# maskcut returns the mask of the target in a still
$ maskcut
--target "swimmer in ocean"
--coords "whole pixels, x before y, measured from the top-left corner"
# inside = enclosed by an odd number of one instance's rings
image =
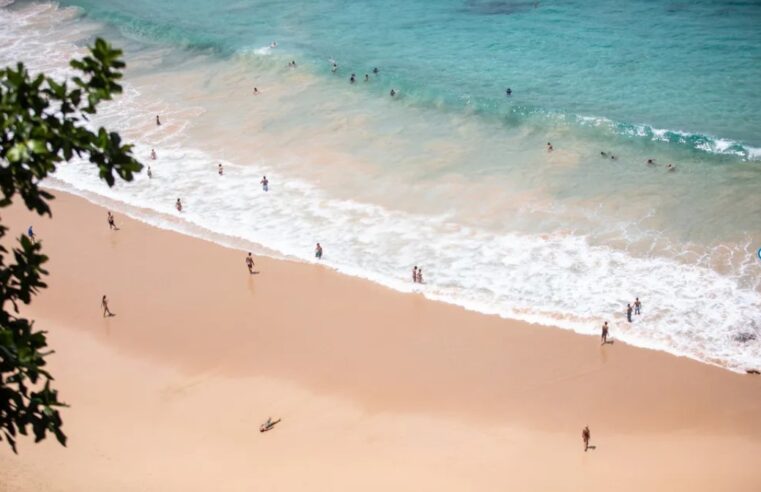
[[[396,91],[393,89],[391,89],[390,92],[390,96],[393,97],[396,95]]]
[[[512,92],[511,88],[507,88],[505,92],[506,94],[506,96],[511,96]]]
[[[369,80],[369,75],[367,74],[365,74],[364,79],[365,82],[368,82]]]
[[[649,166],[655,165],[655,163],[654,159],[647,159],[646,164]]]
[[[672,172],[676,171],[676,167],[672,164],[670,162],[666,167],[668,172]]]
[[[355,83],[355,75],[353,72],[350,77],[350,82],[351,84]]]
[[[608,155],[607,152],[601,151],[600,154],[602,157],[606,157],[607,159]]]
[[[379,72],[379,69],[376,67],[374,67],[372,71],[376,76]]]

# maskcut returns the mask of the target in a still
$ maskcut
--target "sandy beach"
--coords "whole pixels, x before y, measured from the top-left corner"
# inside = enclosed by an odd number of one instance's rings
[[[482,315],[338,274],[321,266],[256,257],[256,275],[248,275],[243,252],[150,227],[116,213],[119,232],[108,231],[105,209],[69,195],[56,193],[53,220],[36,218],[16,205],[2,216],[16,236],[32,223],[50,257],[48,287],[25,311],[48,333],[55,352],[50,364],[63,400],[72,406],[62,412],[70,445],[65,449],[50,439],[40,444],[21,440],[18,457],[6,449],[0,454],[0,491],[378,490],[667,491],[761,491],[761,377],[739,374],[664,353],[615,344],[600,347],[598,338]],[[102,294],[108,294],[115,317],[103,319],[99,306]],[[589,424],[595,449],[584,453],[580,434]],[[271,432],[260,434],[257,427],[270,416],[283,419]]]

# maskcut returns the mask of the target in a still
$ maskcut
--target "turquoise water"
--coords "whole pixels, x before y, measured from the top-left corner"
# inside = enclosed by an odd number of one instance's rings
[[[154,174],[110,189],[99,182],[86,161],[61,166],[47,186],[76,193],[151,224],[245,249],[312,262],[315,242],[324,245],[323,264],[338,271],[479,311],[598,335],[602,320],[609,320],[613,337],[631,344],[666,351],[735,370],[761,366],[761,236],[761,97],[755,88],[761,75],[760,5],[752,3],[564,2],[319,2],[84,0],[63,3],[17,2],[0,10],[0,65],[23,59],[33,69],[67,77],[67,63],[99,34],[126,51],[125,93],[100,111],[95,122],[120,131]],[[623,308],[636,297],[643,299],[645,314],[628,324]],[[410,284],[412,265],[424,267],[426,285]],[[258,184],[263,174],[270,178],[270,191],[264,194]],[[174,211],[176,197],[183,197],[183,214]],[[216,173],[219,162],[226,166],[223,179]]]
[[[523,124],[552,125],[561,117],[603,117],[612,121],[595,130],[622,135],[622,139],[655,139],[718,152],[731,152],[747,158],[761,142],[761,92],[757,89],[761,76],[761,4],[755,2],[572,1],[568,2],[495,1],[328,1],[303,2],[183,0],[82,0],[62,3],[82,6],[88,15],[117,25],[126,35],[214,51],[224,56],[277,41],[302,62],[309,62],[326,76],[330,73],[328,59],[337,60],[343,78],[354,72],[360,76],[379,66],[385,85],[374,90],[381,96],[389,85],[399,88],[414,103],[485,114],[510,126]],[[504,96],[506,86],[514,90],[510,99]]]

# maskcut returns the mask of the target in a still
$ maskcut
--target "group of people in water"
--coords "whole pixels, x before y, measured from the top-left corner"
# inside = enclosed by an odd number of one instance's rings
[[[638,297],[636,297],[634,303],[628,303],[625,311],[628,323],[633,323],[633,315],[641,316],[642,304]],[[608,321],[604,321],[601,331],[601,346],[613,342],[609,340],[609,326]]]

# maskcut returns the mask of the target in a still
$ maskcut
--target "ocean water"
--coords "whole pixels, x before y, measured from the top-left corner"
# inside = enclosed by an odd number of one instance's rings
[[[84,162],[64,164],[46,185],[76,193],[152,224],[265,254],[311,261],[315,242],[323,244],[325,264],[339,271],[479,311],[597,335],[603,320],[611,321],[613,338],[740,371],[761,365],[761,200],[761,42],[761,5],[754,2],[662,2],[340,1],[293,2],[185,0],[83,0],[69,3],[9,2],[0,9],[0,64],[24,60],[31,68],[67,77],[66,62],[98,34],[125,49],[128,65],[124,94],[104,107],[94,122],[116,128],[136,144],[136,151],[154,174],[108,189]],[[638,295],[644,304],[644,314],[626,323],[624,309]],[[409,282],[412,265],[423,266],[426,285]],[[173,208],[178,196],[186,207],[180,216]],[[266,174],[271,191],[263,192],[258,182]],[[215,173],[221,161],[226,175]]]

